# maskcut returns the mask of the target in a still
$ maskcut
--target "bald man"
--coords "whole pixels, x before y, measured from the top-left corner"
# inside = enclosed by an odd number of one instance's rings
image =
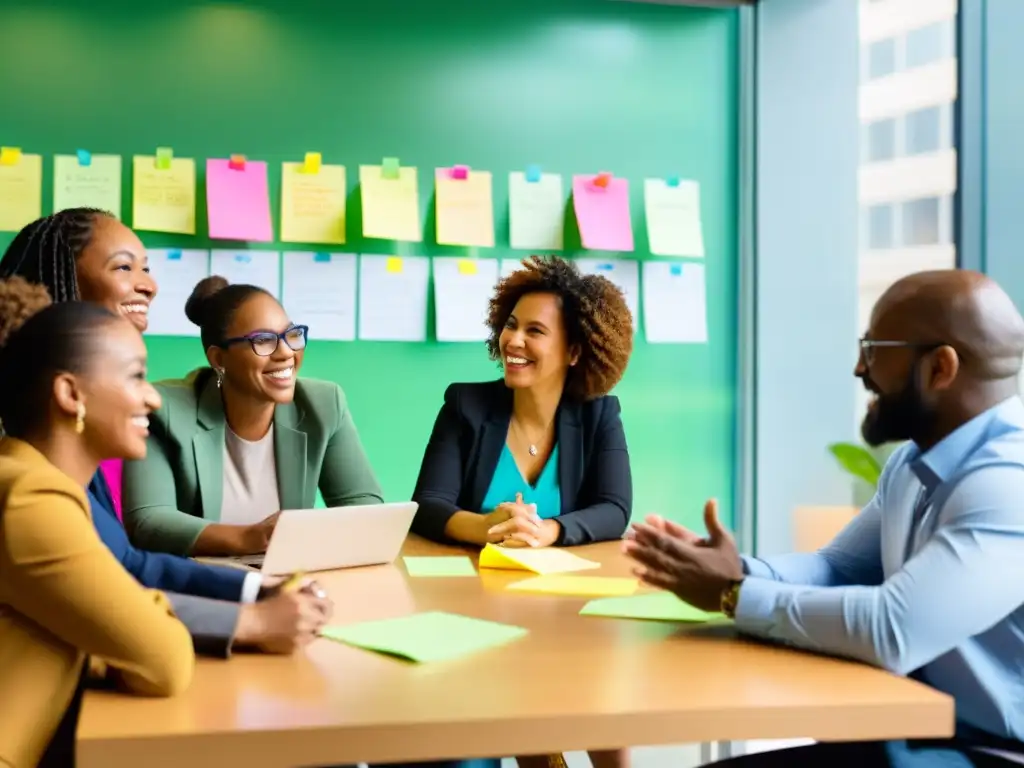
[[[714,500],[705,505],[706,537],[654,516],[632,527],[623,546],[645,583],[671,591],[700,608],[727,613],[742,633],[815,651],[851,658],[920,680],[956,698],[957,738],[936,742],[832,743],[743,757],[718,764],[722,768],[756,768],[846,765],[895,767],[1012,765],[1024,762],[1024,407],[1016,391],[1024,350],[1024,321],[1003,289],[976,272],[951,270],[916,273],[895,283],[875,306],[854,373],[874,395],[862,424],[863,438],[871,445],[907,440],[885,464],[874,498],[831,544],[819,551],[760,560],[739,555],[731,535],[720,526]]]

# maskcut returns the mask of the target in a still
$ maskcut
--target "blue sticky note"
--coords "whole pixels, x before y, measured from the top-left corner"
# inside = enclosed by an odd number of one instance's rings
[[[79,165],[83,167],[87,167],[91,165],[91,152],[81,149],[76,152]]]
[[[234,259],[236,262],[243,263],[251,263],[251,256],[248,254],[243,254],[235,254]]]
[[[527,181],[533,183],[540,182],[542,175],[542,168],[538,165],[531,165],[526,168],[525,176]]]
[[[670,275],[675,276],[681,276],[682,272],[682,264],[670,264]]]
[[[597,270],[602,271],[614,271],[614,264],[605,262],[607,263],[602,263],[597,265]]]
[[[677,187],[680,185],[680,181],[679,177],[675,176],[671,176],[666,178],[665,182],[667,186],[672,187]]]
[[[167,259],[171,261],[180,261],[182,258],[182,250],[169,250],[167,253]]]
[[[331,254],[318,252],[314,254],[314,262],[321,263],[331,263]]]

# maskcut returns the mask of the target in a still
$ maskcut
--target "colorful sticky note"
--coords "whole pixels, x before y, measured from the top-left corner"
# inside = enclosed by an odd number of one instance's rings
[[[627,597],[612,597],[593,600],[584,605],[578,614],[588,616],[680,622],[704,622],[724,618],[723,614],[706,612],[684,602],[671,593],[660,591]]]
[[[469,259],[459,259],[458,262],[457,267],[459,274],[470,276],[478,274],[478,265],[476,261]]]
[[[360,166],[360,187],[362,210],[362,229],[364,237],[413,242],[422,242],[422,235],[420,220],[417,169],[412,167],[399,167],[396,178],[388,178],[382,166]]]
[[[366,650],[401,657],[417,663],[448,660],[520,639],[529,633],[524,628],[441,612],[427,612],[399,618],[342,626],[327,627],[320,632],[323,637]]]
[[[54,212],[80,207],[90,207],[106,211],[120,219],[122,202],[121,194],[122,158],[117,155],[89,155],[89,163],[82,163],[79,155],[57,155],[54,159]]]
[[[400,177],[400,162],[398,158],[391,157],[387,157],[382,159],[381,171],[384,178],[395,180]]]
[[[629,184],[627,179],[613,177],[608,180],[607,186],[601,187],[594,184],[595,176],[578,175],[573,177],[573,202],[583,247],[591,250],[634,251],[634,243],[629,203]]]
[[[494,247],[494,223],[491,172],[466,170],[464,177],[455,177],[452,169],[440,168],[435,171],[437,243],[448,245]]]
[[[699,184],[694,181],[666,180],[651,178],[644,181],[646,222],[651,253],[662,256],[678,256],[705,257],[699,199]]]
[[[640,585],[636,579],[621,577],[580,576],[576,575],[550,574],[527,579],[509,584],[506,588],[510,590],[536,593],[593,597],[618,596],[633,595]]]
[[[173,159],[173,149],[165,147],[156,148],[155,157],[155,165],[158,169],[167,170],[172,167]]]
[[[563,180],[561,174],[542,174],[538,172],[532,179],[529,172],[510,172],[509,184],[510,244],[512,248],[527,250],[561,250],[564,246],[564,223],[566,202],[563,189]]]
[[[403,261],[401,257],[387,257],[385,268],[388,273],[400,274],[403,270]]]
[[[133,205],[132,228],[139,230],[191,234],[195,234],[195,161],[190,158],[170,158],[166,168],[158,168],[157,157],[140,155],[133,157]]]
[[[42,159],[40,155],[32,154],[24,154],[19,152],[11,163],[0,163],[0,231],[16,232],[42,216]],[[8,160],[13,159],[8,155]]]
[[[405,556],[403,560],[408,575],[412,577],[463,577],[476,576],[477,573],[469,557],[463,556],[441,556],[423,557]]]
[[[481,551],[479,558],[479,568],[487,568],[531,571],[538,574],[564,573],[601,567],[599,563],[580,557],[564,549],[552,548],[527,548],[501,547],[488,543]]]
[[[20,148],[8,147],[0,147],[0,165],[16,165],[20,160],[22,153]]]
[[[207,159],[207,203],[210,238],[263,242],[269,242],[273,240],[266,162],[244,160],[244,166],[239,167],[237,157],[230,159]]]
[[[281,240],[287,242],[345,244],[346,238],[346,168],[339,165],[320,165],[317,172],[309,172],[305,164],[292,162],[282,164],[281,213]]]

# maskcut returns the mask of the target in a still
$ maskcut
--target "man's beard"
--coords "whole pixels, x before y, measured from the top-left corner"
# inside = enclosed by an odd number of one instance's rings
[[[894,394],[881,394],[876,386],[866,374],[863,378],[865,383],[871,391],[877,394],[877,400],[868,410],[862,422],[861,433],[864,440],[869,446],[876,447],[889,442],[899,442],[909,440],[916,440],[928,433],[934,420],[934,412],[932,407],[925,403],[918,385],[915,369],[911,371],[902,390]]]

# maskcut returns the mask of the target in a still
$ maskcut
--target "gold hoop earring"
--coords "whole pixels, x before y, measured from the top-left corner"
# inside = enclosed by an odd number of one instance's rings
[[[75,429],[76,433],[80,435],[83,434],[85,427],[86,410],[83,403],[79,402],[76,409],[76,420]]]

